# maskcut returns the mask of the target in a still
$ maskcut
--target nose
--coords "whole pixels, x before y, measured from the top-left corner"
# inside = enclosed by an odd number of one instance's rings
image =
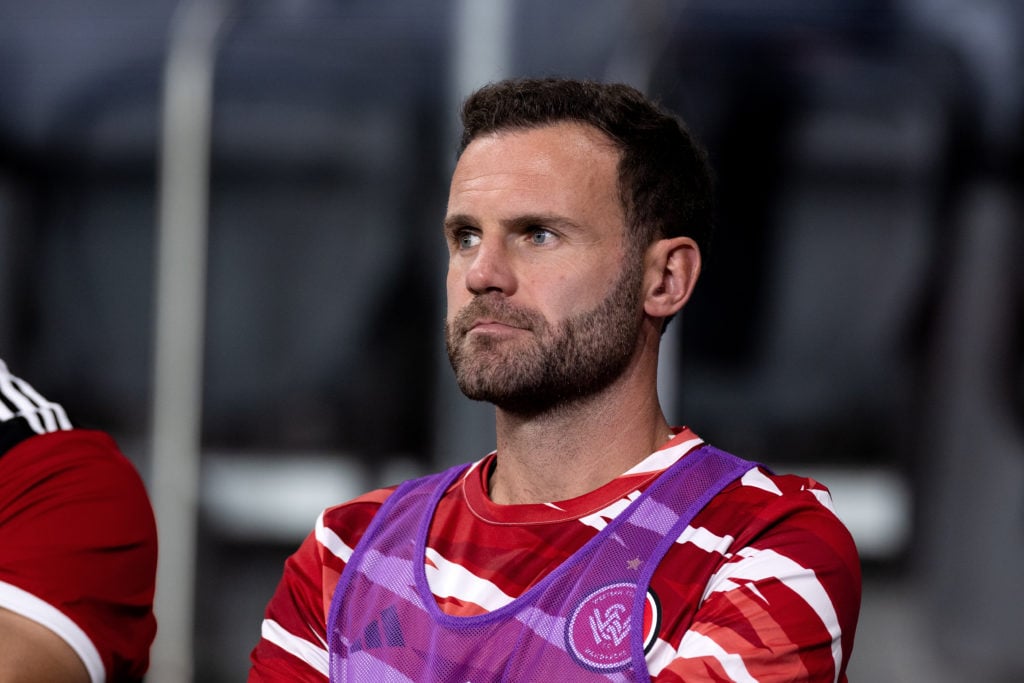
[[[471,257],[465,275],[465,281],[467,289],[475,294],[482,294],[492,292],[498,292],[508,295],[514,293],[516,285],[516,278],[507,247],[501,240],[488,240],[484,239],[477,247]]]

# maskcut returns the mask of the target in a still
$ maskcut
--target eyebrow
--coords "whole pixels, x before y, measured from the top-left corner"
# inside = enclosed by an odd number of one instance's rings
[[[533,213],[516,216],[502,221],[503,226],[512,230],[520,230],[532,226],[540,225],[563,229],[581,229],[577,223],[562,215],[549,213]],[[461,227],[474,226],[479,223],[472,216],[465,214],[454,214],[444,219],[444,232],[449,233]]]
[[[443,226],[445,233],[450,233],[455,230],[462,227],[474,224],[473,218],[465,214],[456,214],[448,216],[444,219]]]

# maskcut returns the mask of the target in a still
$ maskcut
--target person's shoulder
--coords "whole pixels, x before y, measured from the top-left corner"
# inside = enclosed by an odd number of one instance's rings
[[[401,486],[419,484],[436,485],[436,482],[449,479],[449,475],[454,469],[422,475],[398,484],[389,485],[370,490],[349,500],[330,507],[324,511],[323,516],[325,523],[330,520],[356,515],[368,514],[372,516],[395,492]],[[447,483],[449,489],[457,487],[462,477],[460,476]],[[464,470],[466,466],[459,466],[460,471]]]
[[[860,561],[855,539],[838,513],[826,486],[812,478],[793,474],[775,474],[756,466],[728,486],[706,506],[694,520],[688,537],[699,539],[702,547],[716,549],[720,554],[720,562],[735,568],[721,573],[724,577],[736,571],[760,573],[773,576],[811,573],[828,588],[830,595],[843,595],[845,615],[855,614],[860,592]]]
[[[93,652],[97,668],[113,661],[118,671],[143,672],[156,626],[151,609],[157,554],[157,533],[153,512],[141,477],[110,435],[97,431],[74,429],[33,435],[0,456],[0,545],[5,555],[5,581],[22,592],[18,604],[27,604],[39,622],[80,644],[84,652]],[[74,558],[90,558],[84,564]],[[52,541],[41,545],[40,538]]]
[[[80,428],[73,428],[34,435],[19,442],[4,454],[2,461],[23,463],[30,460],[47,463],[57,460],[66,463],[134,470],[134,466],[123,453],[112,436],[103,431]]]
[[[346,501],[327,508],[320,515],[314,533],[320,545],[331,547],[339,541],[345,546],[353,547],[360,539],[378,512],[399,488],[404,485],[418,485],[435,486],[439,482],[448,480],[454,469],[425,475],[397,484],[373,489]],[[448,491],[457,489],[462,477],[457,477],[448,482]]]
[[[362,508],[379,508],[390,496],[398,486],[389,486],[371,490],[361,494],[351,499],[328,508],[325,514],[332,513],[336,511],[342,513],[347,510]]]
[[[761,535],[785,529],[800,530],[818,537],[827,537],[853,550],[853,541],[846,526],[838,515],[828,487],[812,478],[795,474],[776,474],[760,466],[754,467],[728,486],[708,504],[695,521],[733,536],[740,545],[745,545]]]
[[[35,435],[17,444],[0,458],[0,467],[9,483],[32,486],[45,481],[50,488],[58,484],[79,490],[84,497],[98,490],[106,491],[114,498],[146,498],[144,482],[134,464],[126,457],[112,437],[105,432],[85,429],[72,429]]]
[[[389,486],[371,490],[346,501],[329,507],[324,510],[318,523],[318,527],[334,530],[336,532],[346,532],[346,536],[357,530],[361,533],[398,486]]]
[[[752,506],[772,505],[782,503],[788,505],[818,507],[834,513],[834,507],[828,487],[812,478],[797,474],[775,473],[763,466],[751,463],[751,468],[733,482],[724,488],[721,495],[732,503],[743,503]]]
[[[105,432],[77,428],[34,435],[18,443],[0,457],[0,468],[5,472],[5,476],[20,480],[29,480],[40,477],[78,483],[91,482],[95,485],[115,489],[126,487],[132,490],[142,490],[144,485],[136,467],[124,454],[114,439]]]

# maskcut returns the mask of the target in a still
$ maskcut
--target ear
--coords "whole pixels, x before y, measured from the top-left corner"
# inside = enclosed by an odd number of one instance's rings
[[[701,271],[701,258],[700,251],[695,241],[689,237],[681,236],[657,240],[649,246],[645,255],[644,307],[647,314],[652,317],[665,319],[679,312],[683,307],[692,293]]]

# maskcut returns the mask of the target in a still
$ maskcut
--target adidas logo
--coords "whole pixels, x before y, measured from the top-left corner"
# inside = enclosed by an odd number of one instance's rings
[[[377,649],[383,647],[401,647],[405,644],[397,614],[396,608],[392,606],[384,610],[377,619],[372,622],[365,628],[362,636],[354,641],[349,648],[349,652],[357,652],[363,650]]]

